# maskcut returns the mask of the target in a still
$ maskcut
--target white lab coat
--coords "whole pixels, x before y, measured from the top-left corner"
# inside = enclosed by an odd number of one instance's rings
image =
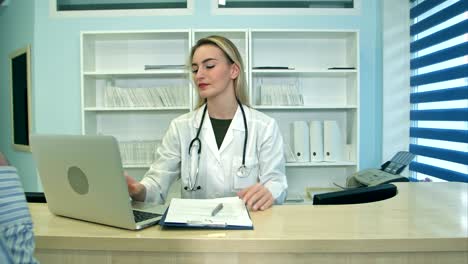
[[[164,203],[170,186],[176,179],[181,178],[181,198],[211,198],[235,196],[237,191],[261,182],[270,190],[277,203],[282,203],[286,197],[287,182],[285,174],[285,163],[283,149],[283,140],[275,120],[260,112],[244,106],[248,129],[248,138],[246,152],[246,165],[249,172],[248,176],[242,177],[237,176],[237,170],[241,166],[245,132],[244,123],[240,106],[238,108],[219,149],[218,148],[208,112],[206,114],[199,137],[201,141],[201,149],[198,181],[195,186],[201,186],[201,190],[193,191],[188,191],[184,189],[188,184],[190,165],[189,145],[196,135],[203,113],[204,105],[196,110],[178,117],[172,121],[168,130],[156,152],[156,159],[141,182],[146,188],[146,202],[153,202]]]

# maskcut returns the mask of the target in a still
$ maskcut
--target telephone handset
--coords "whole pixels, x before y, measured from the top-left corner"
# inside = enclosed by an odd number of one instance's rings
[[[393,182],[406,182],[410,181],[405,177],[400,175],[403,170],[413,159],[415,155],[409,152],[405,151],[400,151],[390,160],[381,165],[381,169],[367,169],[353,174],[348,177],[346,181],[346,187],[348,188],[368,186],[375,186],[381,184]]]

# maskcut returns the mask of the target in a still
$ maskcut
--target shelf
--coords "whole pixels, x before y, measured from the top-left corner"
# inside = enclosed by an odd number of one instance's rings
[[[288,70],[284,69],[278,70],[269,69],[267,70],[263,69],[261,70],[257,69],[253,69],[252,72],[254,74],[262,75],[266,76],[277,75],[277,74],[282,75],[297,75],[312,76],[335,77],[341,77],[351,75],[355,75],[357,72],[357,70],[312,70],[302,69]]]
[[[120,71],[102,72],[103,71],[96,72],[91,72],[87,71],[82,74],[86,77],[100,78],[125,77],[147,77],[165,75],[175,75],[186,74],[190,73],[186,70],[182,69],[165,69],[161,70],[157,70],[137,71]]]
[[[104,107],[86,107],[85,106],[84,111],[91,112],[106,112],[127,111],[190,111],[190,107],[189,106],[179,107],[181,106],[177,106],[175,107],[114,107],[110,108]]]
[[[150,166],[150,164],[124,164],[123,167],[125,169],[148,169]]]
[[[305,205],[311,205],[313,204],[313,200],[312,200],[308,197],[304,197],[307,195],[301,193],[301,199],[303,200],[292,200],[292,201],[287,198],[286,199],[283,204],[284,206]],[[296,199],[298,198],[293,198]]]
[[[356,31],[350,30],[326,30],[304,29],[266,29],[254,28],[256,29],[251,29],[252,33],[256,39],[278,39],[279,34],[282,39],[297,39],[301,40],[306,39],[341,39],[345,38],[354,37]]]
[[[355,162],[351,162],[341,161],[339,162],[316,162],[296,163],[286,163],[286,167],[331,167],[350,166],[354,166],[358,165]],[[143,164],[139,165],[125,165],[122,167],[127,168],[149,168],[150,164]]]
[[[304,106],[264,106],[255,105],[251,106],[255,109],[260,110],[340,110],[345,109],[343,110],[352,109],[357,109],[357,105],[332,105]]]
[[[329,167],[348,166],[355,166],[357,165],[356,162],[346,161],[339,161],[335,162],[300,162],[292,163],[290,162],[286,163],[286,167]]]

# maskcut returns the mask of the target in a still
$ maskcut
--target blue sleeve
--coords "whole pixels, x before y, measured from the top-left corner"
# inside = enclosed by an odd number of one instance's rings
[[[10,249],[7,245],[3,237],[4,236],[0,236],[0,263],[10,264],[14,263],[13,260],[13,259],[10,253]]]
[[[25,198],[25,194],[15,168],[13,167],[0,167],[0,234],[2,238],[2,242],[0,261],[2,257],[9,258],[15,263],[38,263],[34,256],[35,244],[33,230],[33,225],[28,206]],[[1,261],[0,263],[5,263]]]

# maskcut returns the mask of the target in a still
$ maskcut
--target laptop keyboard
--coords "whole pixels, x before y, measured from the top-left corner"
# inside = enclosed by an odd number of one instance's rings
[[[145,212],[141,211],[133,210],[134,218],[136,223],[143,221],[160,216],[162,215],[160,214]]]

